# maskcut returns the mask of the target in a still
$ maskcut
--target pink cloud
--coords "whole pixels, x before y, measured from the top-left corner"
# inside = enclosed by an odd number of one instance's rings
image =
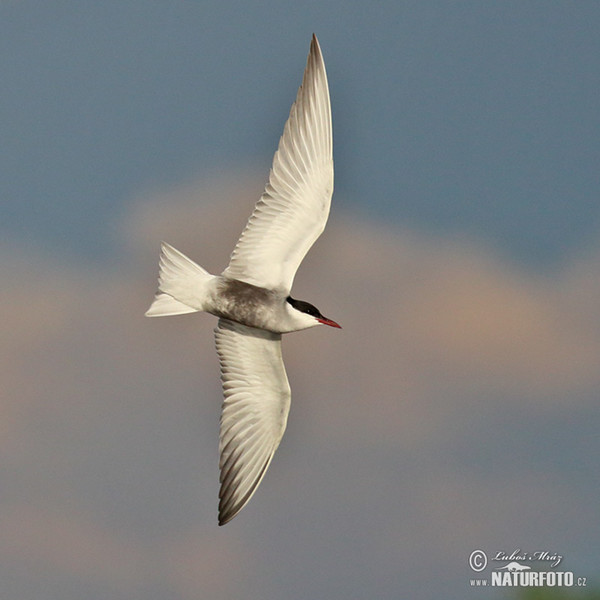
[[[404,472],[371,472],[355,498],[342,498],[347,510],[363,514],[366,500],[376,495],[382,512],[394,511],[394,498],[373,492],[379,488],[403,495],[409,517],[388,528],[373,548],[392,547],[396,539],[419,544],[426,555],[439,534],[449,548],[458,524],[468,533],[459,537],[465,543],[504,534],[516,494],[543,494],[550,519],[565,502],[577,507],[577,496],[554,478],[520,472],[491,484],[434,453],[467,437],[463,421],[481,416],[489,434],[499,430],[492,415],[569,415],[575,423],[599,389],[600,349],[598,263],[594,256],[577,259],[551,275],[537,276],[520,270],[474,242],[393,231],[342,212],[343,199],[335,197],[330,224],[301,267],[295,283],[296,296],[310,301],[345,327],[340,332],[322,328],[285,337],[284,354],[293,391],[289,431],[269,476],[243,523],[219,534],[215,525],[217,484],[216,443],[220,390],[212,333],[214,318],[202,314],[151,320],[142,317],[155,291],[159,241],[165,239],[215,273],[223,268],[262,185],[241,176],[238,181],[189,186],[141,199],[122,229],[131,253],[119,271],[65,269],[49,262],[34,278],[18,267],[0,292],[10,318],[3,320],[0,348],[3,393],[0,402],[0,447],[7,472],[22,474],[19,485],[10,486],[10,501],[0,505],[0,554],[9,561],[53,569],[66,576],[111,581],[121,590],[139,590],[149,581],[163,581],[185,599],[209,594],[214,598],[236,596],[252,581],[258,598],[263,587],[255,573],[264,569],[270,549],[268,534],[254,526],[261,509],[269,511],[268,524],[286,522],[283,515],[316,502],[313,485],[335,500],[346,488],[351,465],[334,477],[326,464],[306,464],[306,454],[293,452],[299,447],[324,458],[341,452],[345,459],[394,456],[412,457],[418,467],[406,489]],[[160,516],[176,514],[195,526],[160,529]],[[130,514],[140,512],[158,529],[146,539]],[[194,498],[192,509],[166,509],[188,493]],[[496,511],[493,519],[485,508],[477,513],[477,502]],[[243,566],[236,576],[229,566],[233,561]],[[565,435],[577,439],[577,430],[567,428]],[[172,474],[183,463],[186,475]],[[4,259],[19,264],[16,255]]]

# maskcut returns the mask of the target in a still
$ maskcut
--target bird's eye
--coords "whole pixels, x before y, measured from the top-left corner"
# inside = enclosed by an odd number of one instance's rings
[[[321,317],[321,314],[319,310],[314,306],[307,303],[307,305],[305,309],[305,312],[311,316],[316,317]]]

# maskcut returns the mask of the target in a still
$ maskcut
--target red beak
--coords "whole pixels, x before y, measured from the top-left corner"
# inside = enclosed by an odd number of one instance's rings
[[[316,319],[321,323],[332,327],[333,327],[342,329],[340,325],[334,321],[324,317]]]

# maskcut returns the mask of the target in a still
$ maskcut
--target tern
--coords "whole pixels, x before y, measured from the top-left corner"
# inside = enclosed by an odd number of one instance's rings
[[[214,331],[224,395],[220,425],[219,450],[220,485],[219,500],[219,526],[232,520],[248,502],[261,482],[285,431],[290,406],[291,392],[282,357],[281,334],[323,325],[340,328],[336,322],[324,316],[310,303],[292,298],[290,294],[294,277],[303,258],[324,229],[329,214],[333,187],[333,166],[331,110],[326,70],[317,38],[313,35],[304,76],[275,154],[268,182],[249,219],[234,249],[228,267],[219,275],[212,275],[167,243],[161,243],[158,291],[146,315],[152,317],[204,311],[220,318]]]

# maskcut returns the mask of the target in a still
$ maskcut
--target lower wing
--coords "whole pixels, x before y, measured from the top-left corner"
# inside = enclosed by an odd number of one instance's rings
[[[227,523],[245,506],[255,492],[265,473],[285,431],[290,405],[291,393],[281,354],[281,335],[247,326],[221,318],[215,330],[215,340],[220,362],[224,396],[220,427],[219,461],[221,486],[219,496],[219,526]]]

